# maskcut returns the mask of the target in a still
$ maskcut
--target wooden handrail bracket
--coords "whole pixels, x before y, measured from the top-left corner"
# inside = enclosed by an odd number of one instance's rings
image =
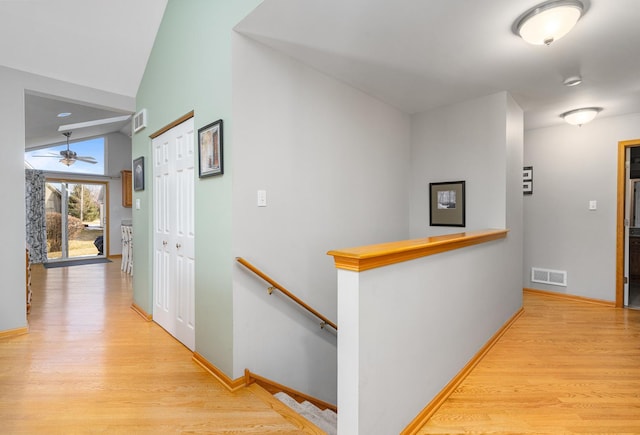
[[[236,257],[236,261],[248,269],[272,286],[267,289],[270,295],[274,289],[277,289],[302,307],[317,317],[321,320],[321,329],[328,325],[337,330],[337,325],[326,317],[310,306],[292,293],[245,259],[241,257]]]
[[[394,264],[422,257],[441,253],[498,239],[505,238],[508,233],[508,229],[490,229],[481,231],[467,232],[417,239],[401,241],[351,248],[330,251],[326,254],[334,256],[335,268],[359,272]]]

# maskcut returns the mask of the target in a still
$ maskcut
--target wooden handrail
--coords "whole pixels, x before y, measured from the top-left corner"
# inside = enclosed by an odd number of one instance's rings
[[[257,275],[272,286],[269,290],[269,294],[273,288],[277,289],[302,307],[317,317],[322,321],[321,328],[325,325],[330,326],[337,331],[337,325],[313,308],[289,291],[259,269],[243,258],[237,256],[235,260]]]
[[[488,229],[486,230],[466,232],[436,236],[426,238],[400,241],[330,251],[326,254],[333,256],[336,268],[359,272],[445,252],[495,240],[505,238],[508,233],[508,229]]]

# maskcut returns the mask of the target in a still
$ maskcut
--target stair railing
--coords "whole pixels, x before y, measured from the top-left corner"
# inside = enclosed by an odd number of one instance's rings
[[[236,261],[270,284],[270,287],[267,289],[269,294],[272,294],[274,289],[278,290],[289,298],[321,320],[320,326],[323,330],[325,326],[329,326],[337,331],[337,325],[306,303],[278,283],[266,274],[246,260],[241,257],[236,257]]]

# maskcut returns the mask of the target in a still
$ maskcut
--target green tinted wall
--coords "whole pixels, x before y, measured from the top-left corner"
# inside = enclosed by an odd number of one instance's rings
[[[196,320],[196,351],[227,374],[231,376],[233,353],[233,323],[231,269],[233,262],[231,255],[231,186],[233,145],[231,112],[231,40],[232,28],[259,4],[261,0],[169,0],[136,100],[137,110],[147,108],[147,127],[133,136],[133,158],[145,156],[147,172],[144,192],[134,192],[133,220],[135,243],[134,302],[152,314],[152,211],[153,187],[151,183],[151,141],[149,135],[193,110],[196,130],[218,119],[224,120],[224,175],[195,180],[196,244],[195,288]],[[134,208],[136,199],[140,200],[140,210]]]

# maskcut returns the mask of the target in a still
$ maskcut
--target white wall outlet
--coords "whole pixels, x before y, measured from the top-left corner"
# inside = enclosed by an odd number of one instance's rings
[[[590,200],[589,203],[589,210],[597,210],[597,201],[595,200]]]
[[[257,193],[257,206],[260,207],[266,207],[267,203],[266,190],[258,190]]]

